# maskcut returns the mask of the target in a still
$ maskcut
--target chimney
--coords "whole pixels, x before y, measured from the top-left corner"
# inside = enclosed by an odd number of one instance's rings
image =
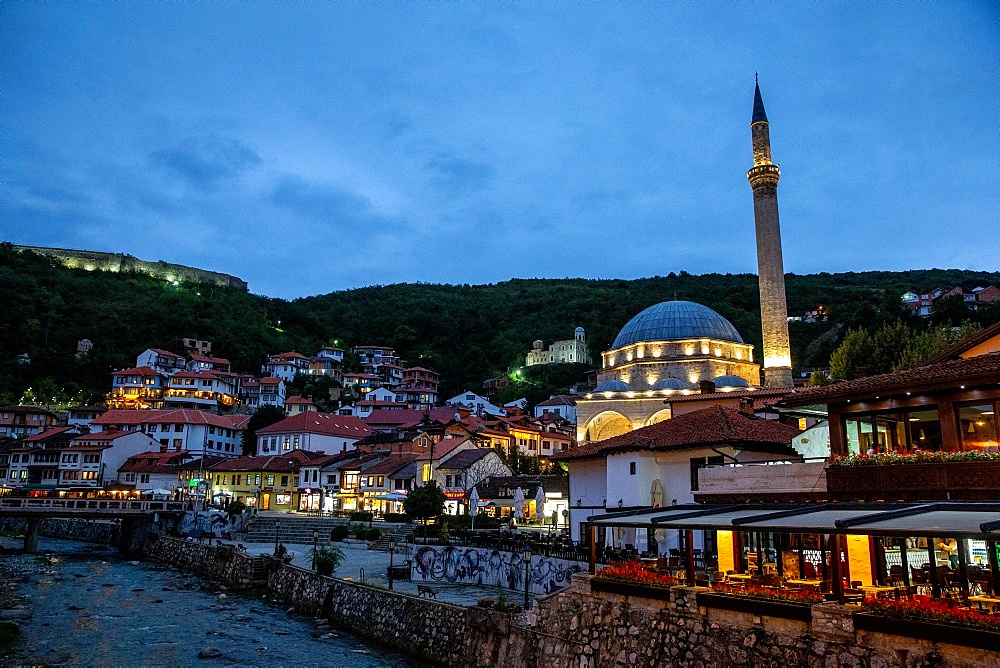
[[[705,394],[711,394],[716,392],[716,386],[714,382],[710,380],[703,380],[699,382],[700,393]]]

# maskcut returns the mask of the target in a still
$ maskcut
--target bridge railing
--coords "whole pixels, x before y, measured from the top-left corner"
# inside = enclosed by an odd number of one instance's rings
[[[0,509],[47,510],[96,510],[144,512],[179,512],[185,510],[186,503],[177,501],[153,500],[82,499],[76,498],[0,498]]]

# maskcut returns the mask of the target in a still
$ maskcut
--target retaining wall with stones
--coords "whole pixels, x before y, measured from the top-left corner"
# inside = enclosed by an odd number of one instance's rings
[[[117,541],[119,529],[117,522],[106,520],[96,520],[65,518],[47,518],[39,521],[39,535],[47,537],[74,540],[105,545],[110,545]],[[0,532],[22,534],[26,531],[27,520],[23,518],[5,518],[0,521]]]
[[[854,611],[841,605],[819,604],[812,607],[806,621],[698,605],[698,588],[674,587],[660,600],[639,596],[591,590],[589,574],[577,574],[569,587],[549,595],[537,597],[532,611],[508,616],[491,610],[440,603],[357,583],[329,578],[268,559],[267,578],[259,582],[278,600],[302,613],[327,618],[336,626],[408,654],[440,665],[566,668],[589,668],[611,666],[829,666],[937,666],[1000,667],[1000,652],[854,628]],[[251,583],[254,560],[230,549],[161,537],[147,543],[146,555],[239,589]]]

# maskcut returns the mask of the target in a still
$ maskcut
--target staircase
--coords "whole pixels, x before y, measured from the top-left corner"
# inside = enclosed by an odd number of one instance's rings
[[[368,550],[373,550],[389,552],[389,539],[391,535],[395,540],[396,546],[395,551],[397,554],[408,553],[412,550],[412,543],[407,541],[411,539],[412,533],[412,529],[405,527],[392,527],[388,525],[379,539],[368,546]],[[381,529],[384,527],[377,527]]]

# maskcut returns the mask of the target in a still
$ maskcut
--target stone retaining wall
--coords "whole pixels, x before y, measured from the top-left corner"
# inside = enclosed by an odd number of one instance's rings
[[[39,532],[41,536],[108,545],[114,544],[117,540],[119,527],[115,521],[63,518],[40,519]],[[0,532],[7,533],[22,534],[26,531],[27,520],[23,518],[5,518],[0,521]]]
[[[855,630],[852,610],[832,603],[812,606],[811,622],[698,606],[698,588],[673,587],[667,601],[603,592],[591,592],[589,575],[577,574],[568,588],[536,599],[531,612],[508,616],[490,610],[439,603],[383,589],[325,577],[266,558],[269,565],[265,587],[274,597],[301,613],[322,616],[341,628],[408,654],[440,665],[566,668],[589,668],[611,666],[871,666],[939,666],[1000,667],[1000,653],[877,632]],[[160,537],[146,545],[147,556],[237,588],[247,588],[255,560],[230,549]]]

